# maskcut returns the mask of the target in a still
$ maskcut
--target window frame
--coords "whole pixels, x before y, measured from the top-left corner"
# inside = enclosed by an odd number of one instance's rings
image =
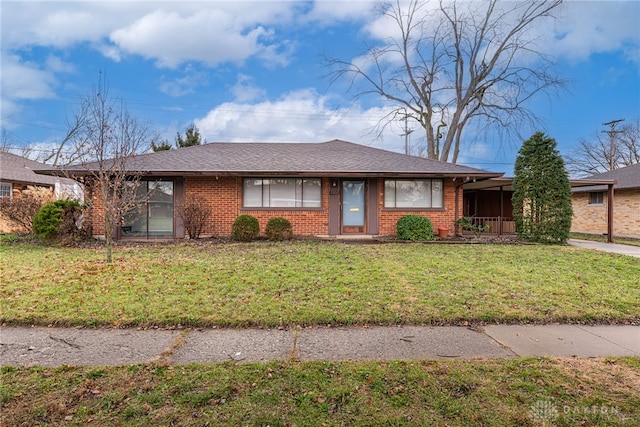
[[[383,181],[383,187],[384,191],[383,198],[383,210],[408,211],[443,211],[445,203],[445,180],[442,178],[385,178]],[[430,206],[426,207],[398,207],[397,194],[397,181],[428,181],[430,184]],[[441,206],[434,207],[433,183],[438,180],[441,184],[441,200],[439,200]],[[387,206],[387,183],[391,181],[395,181],[393,200],[393,206]]]
[[[243,177],[242,179],[241,210],[269,210],[292,211],[303,211],[323,210],[323,178],[319,177],[304,177],[278,176],[268,177],[261,176],[257,177]],[[301,206],[264,206],[265,196],[264,180],[295,180],[297,185],[297,181],[300,181],[300,188],[294,188],[295,193],[300,192],[300,198]],[[317,180],[320,185],[319,200],[319,206],[304,206],[305,201],[304,196],[304,180]],[[261,180],[260,191],[261,195],[260,200],[261,206],[246,206],[246,191],[245,182],[248,180]],[[268,202],[271,202],[270,197]]]
[[[603,206],[604,204],[604,192],[589,192],[589,198],[588,205],[591,206]],[[595,202],[594,200],[595,197]]]
[[[134,217],[140,218],[144,217],[144,232],[137,234],[130,234],[123,229],[133,226],[131,225],[120,224],[119,229],[119,237],[123,239],[131,238],[132,239],[145,239],[149,240],[171,238],[176,235],[176,195],[175,191],[176,183],[174,179],[141,179],[136,190],[137,201],[135,206],[129,212],[125,213],[125,217],[131,215],[135,222],[141,220]],[[165,218],[170,218],[171,228],[171,234],[158,233],[160,231],[154,229],[150,230],[150,218],[158,219],[157,208],[162,205],[170,205],[171,216],[165,216]],[[162,183],[171,183],[171,202],[151,199],[154,191],[150,189],[151,185],[161,184]],[[143,189],[143,186],[145,191],[139,193],[137,189]],[[129,183],[133,181],[125,181]]]
[[[4,182],[0,183],[0,198],[9,197],[7,198],[12,198],[13,194],[13,187],[12,183],[8,182]],[[5,193],[2,189],[3,187],[8,189],[8,194],[2,194]]]

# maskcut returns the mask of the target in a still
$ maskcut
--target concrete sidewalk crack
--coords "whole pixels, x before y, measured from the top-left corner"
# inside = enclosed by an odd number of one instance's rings
[[[510,347],[504,344],[492,336],[484,330],[480,331],[475,331],[482,334],[488,337],[502,348],[510,352],[516,357],[521,357],[521,355],[517,353]]]
[[[289,359],[293,361],[298,361],[300,360],[299,355],[298,340],[300,332],[300,330],[298,329],[294,329],[293,344],[291,351],[289,355]]]
[[[176,351],[180,349],[185,343],[186,337],[192,331],[189,329],[185,329],[175,338],[169,347],[160,354],[157,360],[162,363],[170,365],[172,357]]]
[[[609,343],[628,351],[634,354],[635,355],[640,356],[640,353],[638,353],[631,349],[612,341],[587,329],[584,328],[579,325],[573,325],[577,328],[581,330],[599,338]]]
[[[50,335],[49,338],[55,341],[60,342],[67,345],[68,346],[78,349],[79,349],[83,348],[79,345],[68,341],[66,339],[60,338],[55,337]]]

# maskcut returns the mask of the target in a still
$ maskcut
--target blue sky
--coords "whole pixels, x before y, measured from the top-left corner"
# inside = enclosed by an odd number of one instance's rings
[[[122,99],[130,111],[170,142],[193,121],[207,141],[320,142],[336,138],[401,152],[405,143],[400,125],[389,127],[379,139],[370,132],[387,107],[376,98],[353,99],[343,81],[331,85],[321,59],[325,55],[351,61],[364,53],[366,46],[378,44],[381,23],[373,1],[288,1],[222,2],[108,1],[44,2],[3,0],[0,4],[2,45],[1,58],[1,120],[11,146],[35,146],[34,156],[63,139],[67,120],[80,98],[89,94],[101,74],[106,75],[112,97]],[[528,105],[541,119],[540,129],[556,139],[563,155],[581,140],[605,130],[601,123],[624,117],[629,122],[640,116],[640,1],[568,1],[557,20],[537,29],[546,53],[554,57],[560,74],[571,82],[566,92],[550,98],[541,95]],[[510,174],[521,140],[486,136],[478,137],[467,132],[459,163]],[[411,136],[411,146],[418,147],[423,141],[417,128]],[[526,136],[538,129],[521,129]]]

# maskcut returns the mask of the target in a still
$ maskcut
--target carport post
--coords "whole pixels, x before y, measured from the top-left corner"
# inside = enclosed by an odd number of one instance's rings
[[[608,205],[607,228],[607,243],[613,243],[613,220],[614,212],[613,208],[614,200],[614,184],[608,184],[608,200],[607,205]]]

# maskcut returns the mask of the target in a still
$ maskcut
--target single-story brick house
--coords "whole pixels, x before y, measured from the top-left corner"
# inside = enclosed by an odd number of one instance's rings
[[[281,216],[291,221],[295,235],[394,235],[397,220],[406,213],[428,216],[435,228],[446,227],[453,233],[455,220],[462,215],[462,183],[502,176],[498,173],[397,153],[339,140],[320,143],[214,143],[135,156],[126,164],[129,169],[143,173],[143,189],[155,190],[138,212],[127,215],[115,238],[185,238],[184,227],[176,209],[187,197],[198,196],[212,211],[202,236],[229,236],[234,219],[243,213],[258,217],[262,233],[269,218]],[[94,198],[94,208],[91,217],[94,236],[104,235],[100,218],[99,200]],[[77,166],[67,169],[77,176],[87,172],[84,168]]]
[[[18,197],[29,187],[45,188],[50,190],[53,198],[67,197],[76,195],[81,190],[76,182],[68,178],[51,176],[37,174],[36,171],[45,170],[50,168],[50,166],[7,152],[0,152],[0,198],[8,197],[9,198]],[[21,231],[21,229],[5,218],[0,217],[0,232],[12,232]]]
[[[640,238],[640,163],[608,172],[594,175],[586,178],[590,180],[614,180],[618,182],[612,187],[614,192],[613,217],[613,232],[615,236]],[[603,185],[575,188],[572,192],[572,200],[574,216],[571,231],[592,234],[607,234],[607,215],[609,211],[609,203],[607,195],[607,186]]]
[[[74,180],[58,177],[38,174],[34,171],[50,169],[50,166],[21,156],[6,152],[0,152],[0,197],[12,197],[18,195],[29,186],[33,186],[49,188],[53,191],[57,190],[60,191],[66,186],[73,186],[77,185]]]

